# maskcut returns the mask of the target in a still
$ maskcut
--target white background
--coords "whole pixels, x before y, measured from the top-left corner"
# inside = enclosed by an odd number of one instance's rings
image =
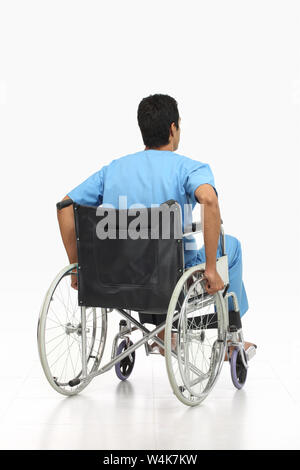
[[[111,160],[144,148],[137,122],[137,107],[143,97],[156,93],[167,93],[178,101],[182,130],[178,153],[209,163],[214,173],[225,231],[239,238],[243,247],[244,279],[250,307],[244,319],[245,338],[258,343],[263,358],[273,361],[282,377],[296,389],[300,386],[299,366],[300,347],[299,330],[299,232],[300,8],[298,1],[162,1],[65,1],[11,1],[0,1],[0,134],[1,182],[1,322],[7,342],[0,361],[7,362],[13,353],[19,359],[7,369],[12,376],[14,367],[21,368],[37,358],[35,331],[39,309],[45,292],[55,275],[67,262],[58,229],[55,204],[71,189]]]

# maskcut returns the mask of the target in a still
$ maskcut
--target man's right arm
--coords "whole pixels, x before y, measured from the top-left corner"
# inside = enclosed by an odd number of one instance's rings
[[[212,294],[224,288],[224,283],[217,271],[216,266],[217,249],[220,233],[221,220],[218,200],[214,188],[209,184],[201,184],[195,191],[195,196],[201,205],[201,218],[203,226],[206,261],[205,273],[204,274],[207,280],[206,287],[208,293]]]
[[[62,240],[68,256],[70,264],[77,263],[77,251],[76,240],[75,223],[74,219],[73,204],[62,209],[57,211],[57,214]],[[71,275],[71,285],[74,289],[78,289],[78,282],[77,275]],[[62,200],[70,199],[69,196],[65,196]],[[73,271],[76,272],[76,270]]]
[[[103,194],[104,174],[107,168],[105,165],[101,170],[94,173],[72,190],[62,200],[71,199],[79,204],[97,207],[98,205],[102,203]],[[77,253],[76,236],[74,216],[73,206],[71,205],[57,211],[57,215],[61,234],[64,246],[71,264],[78,262]],[[72,286],[77,289],[77,276],[73,275],[72,278]]]

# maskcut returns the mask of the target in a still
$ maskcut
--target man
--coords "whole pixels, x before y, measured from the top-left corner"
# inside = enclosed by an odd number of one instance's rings
[[[209,165],[174,152],[178,149],[180,138],[180,119],[176,100],[168,95],[154,94],[145,98],[140,102],[137,115],[145,149],[114,160],[92,175],[68,193],[64,199],[70,198],[77,203],[94,206],[110,204],[119,209],[119,195],[126,196],[127,208],[134,204],[150,207],[172,199],[176,200],[182,207],[182,213],[186,214],[185,205],[193,209],[197,202],[203,205],[204,209],[203,213],[204,247],[198,250],[192,237],[184,240],[184,249],[185,267],[206,262],[205,268],[206,288],[207,292],[212,294],[224,288],[224,284],[216,269],[216,259],[220,254],[220,213],[213,175]],[[230,289],[237,294],[241,317],[248,309],[248,302],[242,279],[242,256],[240,242],[234,237],[225,235],[226,251],[228,256]],[[77,263],[76,239],[72,205],[57,213],[63,241],[70,263]],[[140,321],[158,324],[163,320],[162,316],[140,314]],[[191,221],[191,210],[183,221],[183,226]],[[77,289],[77,278],[74,274],[72,278],[72,287]],[[229,299],[230,309],[232,309],[232,299]],[[246,350],[252,343],[245,343]],[[163,340],[164,330],[159,335]],[[163,347],[159,351],[164,355]]]

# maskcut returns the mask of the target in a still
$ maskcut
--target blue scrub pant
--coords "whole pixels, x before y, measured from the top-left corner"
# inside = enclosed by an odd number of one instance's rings
[[[225,251],[228,257],[229,281],[229,287],[228,292],[232,291],[236,294],[238,301],[240,312],[241,317],[247,312],[248,308],[248,302],[246,293],[242,279],[242,254],[241,245],[240,241],[236,238],[230,235],[225,235]],[[196,260],[192,265],[201,263],[205,262],[205,250],[204,245],[198,252]],[[219,243],[217,251],[217,257],[221,257],[221,244],[219,239]],[[229,310],[233,310],[233,303],[232,298],[229,298]]]

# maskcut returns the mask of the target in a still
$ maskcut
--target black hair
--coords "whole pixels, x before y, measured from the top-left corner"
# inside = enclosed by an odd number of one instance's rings
[[[176,100],[169,95],[161,94],[155,94],[147,97],[143,98],[138,107],[137,117],[139,126],[141,131],[144,144],[148,147],[155,148],[168,144],[169,140],[171,122],[174,122],[177,129],[178,129],[179,114]]]

